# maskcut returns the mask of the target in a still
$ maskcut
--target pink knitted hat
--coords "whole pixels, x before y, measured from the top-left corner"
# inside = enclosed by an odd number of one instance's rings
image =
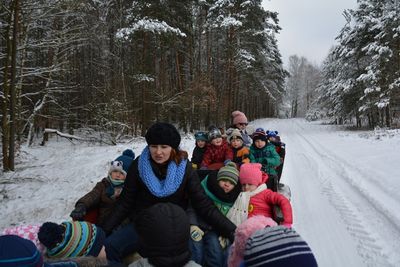
[[[268,175],[262,172],[261,169],[262,165],[259,163],[245,163],[241,165],[240,170],[239,179],[241,184],[250,184],[258,186],[259,185],[267,181],[268,177]]]
[[[238,267],[243,259],[244,252],[247,239],[255,232],[266,227],[270,227],[277,226],[277,223],[273,220],[271,218],[260,215],[255,216],[251,217],[244,222],[238,226],[235,232],[235,238],[228,260],[228,266],[233,267]]]
[[[247,124],[248,122],[247,118],[243,112],[237,110],[232,112],[233,124],[234,125],[241,123],[243,123]]]

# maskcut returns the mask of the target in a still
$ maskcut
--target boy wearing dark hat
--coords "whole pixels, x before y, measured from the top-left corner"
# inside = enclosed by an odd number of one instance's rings
[[[227,161],[233,161],[233,154],[226,140],[222,138],[222,135],[219,129],[215,127],[210,127],[208,134],[208,138],[209,142],[205,151],[201,165],[201,169],[215,170],[219,170]]]
[[[301,236],[292,228],[287,228],[283,226],[277,226],[275,227],[267,227],[255,232],[246,242],[246,248],[244,252],[244,266],[287,267],[296,267],[300,266],[317,267],[318,265],[311,249]]]
[[[248,147],[244,146],[244,144],[241,133],[238,129],[233,129],[228,136],[228,141],[232,150],[233,154],[233,162],[235,162],[239,168],[244,163],[248,163],[250,162],[249,155],[250,151]]]
[[[75,208],[70,215],[74,220],[83,220],[91,222],[101,227],[102,227],[105,221],[111,213],[124,185],[125,179],[129,168],[135,157],[134,152],[130,149],[126,149],[121,155],[111,162],[107,177],[98,182],[92,190],[77,201]]]
[[[226,247],[228,244],[227,240],[219,237],[210,225],[206,223],[202,218],[196,215],[192,209],[189,209],[188,213],[191,225],[190,230],[191,235],[190,246],[192,253],[192,259],[199,264],[206,266],[222,266],[226,258]],[[240,186],[238,185],[239,173],[234,162],[229,162],[226,166],[222,167],[218,172],[211,172],[201,183],[201,184],[205,191],[207,196],[211,199],[222,214],[226,215],[240,193]]]
[[[201,131],[196,133],[195,134],[195,147],[193,151],[191,160],[193,169],[199,169],[202,161],[203,160],[203,156],[205,152],[208,138],[206,133]]]
[[[268,142],[266,133],[263,128],[257,128],[255,132],[254,132],[252,136],[253,140],[253,143],[250,148],[250,154],[249,158],[251,163],[261,163],[262,167],[262,171],[266,172],[269,176],[268,183],[268,188],[275,192],[277,191],[277,173],[275,167],[279,166],[281,162],[280,161],[280,157],[276,151],[274,146]]]
[[[139,254],[144,257],[132,263],[128,267],[176,266],[191,267],[196,267],[201,266],[190,260],[190,252],[188,242],[190,238],[189,229],[189,221],[184,210],[180,207],[174,204],[168,203],[158,203],[149,208],[142,211],[135,221],[135,223],[139,238]]]

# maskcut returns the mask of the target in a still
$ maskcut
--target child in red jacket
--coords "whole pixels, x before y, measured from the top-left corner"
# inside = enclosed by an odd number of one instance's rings
[[[262,172],[261,169],[262,165],[259,163],[244,163],[240,169],[239,180],[242,186],[242,193],[240,194],[232,208],[228,212],[227,217],[233,222],[238,225],[245,221],[246,219],[256,215],[261,215],[272,218],[275,218],[274,209],[274,205],[277,205],[281,209],[283,216],[283,220],[282,224],[287,227],[291,227],[293,221],[292,208],[290,202],[285,196],[267,189],[265,182],[268,178],[268,175]]]
[[[218,170],[222,167],[228,162],[233,160],[233,154],[232,150],[226,140],[223,139],[220,131],[217,127],[212,127],[209,132],[208,135],[209,142],[205,151],[201,165],[202,170],[208,169],[209,170]]]

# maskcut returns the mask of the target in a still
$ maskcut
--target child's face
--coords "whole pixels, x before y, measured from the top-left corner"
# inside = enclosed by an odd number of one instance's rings
[[[222,137],[216,137],[218,138],[214,138],[211,142],[211,144],[216,145],[214,146],[218,146],[222,145]]]
[[[256,185],[250,184],[242,184],[242,191],[245,192],[250,192],[254,191],[257,187]]]
[[[126,178],[124,174],[118,171],[114,171],[112,172],[111,173],[111,178],[115,180],[125,180],[125,178]]]
[[[199,148],[204,148],[206,144],[206,141],[202,140],[196,140],[196,143]]]
[[[262,148],[266,145],[266,141],[260,140],[262,139],[256,139],[258,140],[254,141],[255,146],[258,148]]]
[[[242,146],[243,142],[240,138],[235,138],[231,139],[231,146],[234,148],[238,148]]]
[[[232,182],[228,180],[223,179],[218,181],[218,185],[223,189],[225,193],[228,193],[233,190],[234,186],[235,186]]]

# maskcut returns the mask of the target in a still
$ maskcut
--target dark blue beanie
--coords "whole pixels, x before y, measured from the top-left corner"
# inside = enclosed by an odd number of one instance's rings
[[[127,173],[132,163],[135,158],[135,154],[131,149],[127,149],[123,151],[122,155],[121,155],[115,159],[115,161],[119,161],[123,163],[122,167],[125,172]]]
[[[181,139],[181,137],[179,133],[176,128],[171,124],[162,122],[158,122],[154,124],[147,130],[145,137],[146,141],[148,145],[168,145],[175,149],[178,149]]]
[[[247,240],[244,255],[244,260],[245,266],[287,267],[297,267],[301,266],[314,267],[318,266],[315,258],[309,246],[300,236],[295,230],[282,226],[277,226],[275,227],[268,227],[257,231]]]
[[[43,260],[42,256],[32,241],[25,239],[15,235],[5,235],[0,237],[0,267],[15,267],[19,266],[30,267],[43,267]]]

